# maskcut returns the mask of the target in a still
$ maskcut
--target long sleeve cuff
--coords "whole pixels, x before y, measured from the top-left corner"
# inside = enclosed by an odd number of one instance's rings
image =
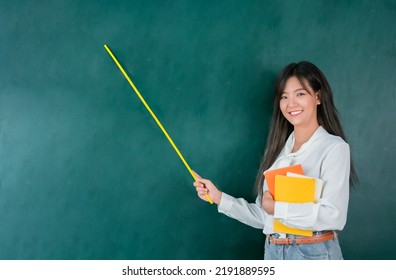
[[[223,213],[229,213],[232,207],[233,203],[233,197],[223,192],[222,195],[220,202],[218,206],[218,212]]]
[[[256,203],[248,203],[245,199],[241,198],[235,198],[227,194],[223,193],[220,202],[218,206],[218,212],[226,215],[252,227],[256,228],[263,229],[265,221],[264,211],[258,203],[259,202],[256,198]]]

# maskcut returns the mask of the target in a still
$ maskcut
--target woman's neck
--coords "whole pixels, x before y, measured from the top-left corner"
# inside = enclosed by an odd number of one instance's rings
[[[292,152],[296,152],[300,149],[302,145],[308,141],[319,127],[319,124],[309,127],[294,127],[294,135],[295,139],[294,144],[292,151]]]

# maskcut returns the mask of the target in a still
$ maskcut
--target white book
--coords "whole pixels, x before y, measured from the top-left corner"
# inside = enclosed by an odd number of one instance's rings
[[[323,180],[320,179],[307,176],[290,172],[287,172],[287,176],[293,177],[310,178],[314,179],[315,181],[315,187],[314,202],[317,203],[321,197],[323,186]]]

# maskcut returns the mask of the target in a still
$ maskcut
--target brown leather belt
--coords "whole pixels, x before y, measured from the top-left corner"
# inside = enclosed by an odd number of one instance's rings
[[[274,238],[271,236],[269,236],[269,241],[271,244],[284,245],[289,245],[293,244],[293,239],[296,245],[297,244],[307,244],[323,242],[331,240],[339,236],[337,232],[330,231],[325,233],[324,233],[307,237],[299,237],[294,239],[290,238]]]

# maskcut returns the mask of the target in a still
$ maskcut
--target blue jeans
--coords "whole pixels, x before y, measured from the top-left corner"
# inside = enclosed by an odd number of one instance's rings
[[[342,252],[340,247],[338,238],[336,237],[331,240],[323,242],[308,244],[298,244],[284,245],[270,244],[268,236],[265,242],[265,250],[264,259],[267,260],[343,260]],[[292,235],[288,234],[287,237],[294,239],[301,236]],[[271,235],[276,238],[278,234]]]

